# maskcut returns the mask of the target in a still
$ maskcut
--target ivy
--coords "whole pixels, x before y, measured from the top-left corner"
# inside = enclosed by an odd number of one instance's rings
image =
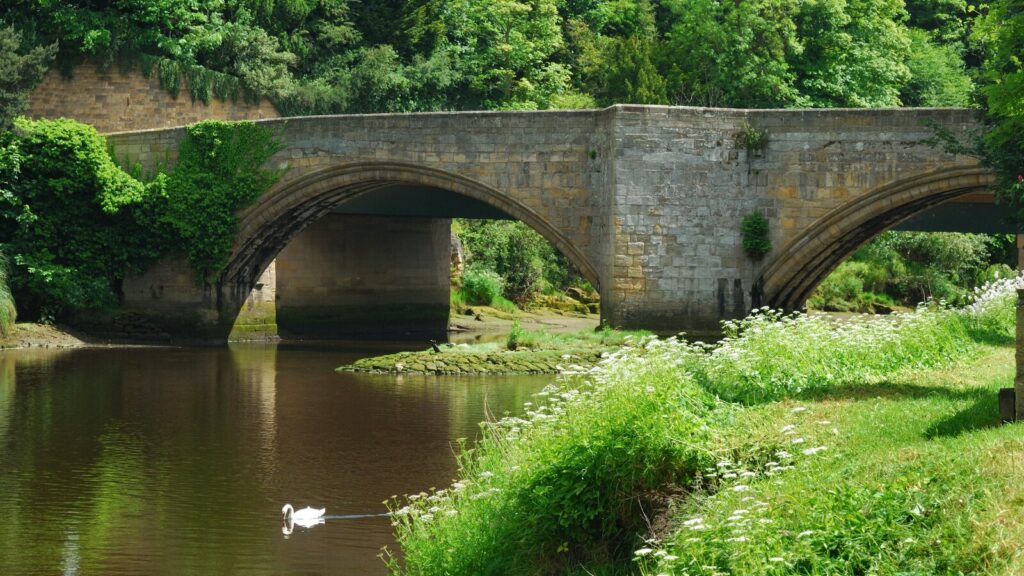
[[[183,253],[202,280],[216,280],[228,261],[238,224],[235,212],[247,206],[275,182],[280,173],[261,167],[280,147],[270,131],[252,123],[204,122],[188,127],[174,168],[144,183],[115,164],[103,138],[92,127],[69,120],[17,120],[15,132],[0,133],[0,246],[11,262],[11,287],[23,317],[42,319],[62,319],[84,310],[116,304],[122,280],[130,272],[142,272],[160,258]]]
[[[270,130],[250,122],[203,121],[186,128],[186,136],[179,148],[178,162],[170,173],[160,175],[150,185],[150,202],[159,205],[152,213],[158,214],[158,220],[172,244],[185,254],[190,264],[203,281],[215,280],[228,262],[238,225],[236,212],[250,205],[280,177],[280,172],[261,168],[281,146]]]
[[[752,259],[760,259],[771,250],[771,244],[769,238],[769,223],[767,219],[759,213],[752,213],[745,217],[741,223],[742,242],[744,250]]]

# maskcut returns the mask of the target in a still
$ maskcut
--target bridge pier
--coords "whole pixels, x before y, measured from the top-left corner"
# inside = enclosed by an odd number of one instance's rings
[[[450,220],[442,219],[328,214],[312,224],[289,243],[277,258],[277,323],[282,337],[309,339],[344,339],[367,338],[396,339],[445,339],[450,302]]]
[[[125,308],[146,317],[173,336],[187,340],[210,341],[267,339],[278,336],[301,339],[445,339],[447,330],[450,281],[450,219],[441,219],[327,214],[297,235],[264,271],[251,291],[245,287],[197,285],[195,274],[183,258],[162,261],[143,275],[124,280]]]

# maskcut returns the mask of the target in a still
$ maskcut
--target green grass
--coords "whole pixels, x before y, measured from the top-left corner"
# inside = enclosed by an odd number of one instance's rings
[[[729,464],[733,474],[748,468],[758,473],[741,493],[733,490],[739,479],[725,480],[713,491],[706,491],[679,502],[675,511],[676,529],[661,543],[655,543],[641,564],[646,574],[907,574],[1020,574],[1024,567],[1018,544],[1024,536],[1024,488],[1019,483],[1024,474],[1022,425],[999,427],[996,391],[1013,383],[1012,349],[986,347],[976,361],[945,370],[920,372],[868,384],[849,384],[798,399],[748,409],[729,433],[733,454],[743,454],[750,445],[780,444],[795,456],[787,461],[793,469],[770,475],[750,464]],[[804,448],[827,447],[811,457],[802,453]],[[722,471],[711,468],[704,472],[720,479]]]
[[[953,386],[932,371],[983,356],[1006,371],[1007,354],[990,347],[1012,335],[1014,303],[1005,283],[970,308],[958,310],[936,308],[838,325],[808,316],[785,318],[766,312],[727,327],[731,335],[719,345],[690,344],[677,339],[645,339],[612,354],[598,368],[567,377],[544,392],[523,418],[508,418],[486,425],[484,441],[461,452],[462,480],[448,489],[395,502],[395,531],[405,559],[385,557],[394,573],[466,575],[503,574],[895,574],[980,573],[1013,560],[1008,537],[990,538],[972,518],[990,518],[986,526],[1019,537],[1018,522],[995,511],[1012,472],[990,473],[986,460],[1010,460],[1012,428],[974,431],[995,419],[994,389],[1006,378],[998,375],[969,385]],[[962,374],[983,375],[977,368]]]

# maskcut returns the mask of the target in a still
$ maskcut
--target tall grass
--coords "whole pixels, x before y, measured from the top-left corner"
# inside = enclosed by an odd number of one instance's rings
[[[16,318],[16,310],[14,300],[10,289],[8,280],[9,264],[5,255],[0,254],[0,337],[7,338],[13,335]]]
[[[817,316],[788,316],[762,309],[745,320],[725,325],[729,336],[717,345],[643,338],[608,356],[597,368],[569,373],[545,391],[524,418],[508,418],[486,425],[483,440],[474,448],[464,447],[460,459],[463,479],[447,489],[394,503],[394,529],[404,554],[404,566],[392,556],[385,557],[394,574],[502,575],[559,573],[592,561],[629,564],[640,535],[648,531],[646,516],[658,494],[709,482],[708,470],[722,456],[718,441],[747,406],[847,383],[874,381],[913,369],[942,365],[968,357],[980,341],[998,340],[1012,333],[1016,281],[1006,281],[981,292],[974,304],[957,310],[933,304],[909,313],[839,323]],[[753,444],[747,452],[761,469],[734,468],[712,475],[711,484],[784,471],[790,464],[770,457],[779,448],[769,443]]]

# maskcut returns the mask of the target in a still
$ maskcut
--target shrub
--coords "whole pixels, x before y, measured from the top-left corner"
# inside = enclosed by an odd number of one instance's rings
[[[498,273],[475,266],[466,267],[463,275],[461,291],[467,303],[479,305],[491,305],[494,300],[502,294],[503,282]]]
[[[524,337],[524,332],[518,320],[513,322],[513,323],[509,333],[506,339],[506,346],[508,350],[515,351],[519,347],[520,341]]]
[[[760,259],[771,250],[771,244],[769,238],[769,223],[766,217],[758,213],[753,213],[745,217],[741,223],[742,242],[744,251],[754,259]]]

